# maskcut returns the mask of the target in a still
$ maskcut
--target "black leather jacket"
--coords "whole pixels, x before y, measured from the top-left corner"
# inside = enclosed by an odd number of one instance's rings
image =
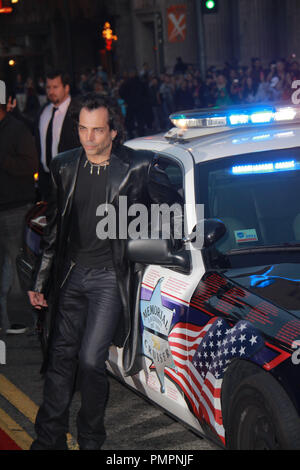
[[[35,192],[33,175],[38,170],[38,160],[33,138],[29,130],[22,121],[12,116],[10,112],[0,121],[0,210],[7,210],[24,205],[35,200],[36,196]]]
[[[68,270],[65,257],[67,250],[72,204],[80,157],[83,151],[82,147],[60,154],[52,160],[51,167],[52,188],[47,211],[47,225],[44,232],[43,241],[43,252],[32,289],[37,292],[46,292],[46,286],[52,278],[53,313],[57,310],[57,304],[59,289]],[[166,175],[154,161],[152,152],[144,151],[135,151],[123,146],[112,152],[108,169],[107,202],[115,206],[118,222],[119,196],[127,196],[128,208],[131,204],[138,203],[148,205],[152,203],[159,204],[164,203],[171,204],[182,201],[176,191],[172,189]],[[131,334],[134,334],[131,325],[133,320],[131,316],[134,303],[133,293],[134,273],[132,264],[126,259],[126,239],[116,239],[111,241],[111,246],[114,266],[116,270],[123,307],[123,322],[119,325],[114,341],[115,346],[124,347],[123,358],[123,365],[126,375],[131,375],[137,372],[134,355],[132,348]]]

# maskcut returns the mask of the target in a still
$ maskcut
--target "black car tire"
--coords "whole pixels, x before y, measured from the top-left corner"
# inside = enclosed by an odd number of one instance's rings
[[[226,431],[227,448],[237,450],[291,450],[300,449],[300,419],[293,404],[285,391],[275,379],[269,374],[262,372],[246,378],[239,384],[234,394],[230,404],[228,424]]]

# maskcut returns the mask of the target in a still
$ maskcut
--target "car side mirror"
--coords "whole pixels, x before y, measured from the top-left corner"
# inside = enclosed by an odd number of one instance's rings
[[[208,248],[213,245],[218,241],[225,235],[226,231],[226,227],[223,222],[219,219],[205,219],[204,222],[204,248]]]
[[[181,272],[189,273],[191,267],[189,250],[183,249],[175,251],[172,241],[169,239],[138,239],[136,240],[129,240],[127,243],[127,257],[131,262],[149,265],[154,264],[174,268],[178,268]]]
[[[213,219],[204,219],[199,222],[194,228],[192,233],[183,241],[188,242],[195,242],[200,239],[201,241],[201,248],[208,248],[212,246],[219,240],[223,237],[226,232],[226,228],[224,224],[220,219],[216,219],[212,218]]]

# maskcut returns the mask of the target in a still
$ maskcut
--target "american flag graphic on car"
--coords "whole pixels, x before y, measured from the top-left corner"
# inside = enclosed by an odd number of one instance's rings
[[[248,358],[254,355],[264,344],[262,339],[255,328],[245,321],[240,321],[233,328],[223,319],[215,316],[203,327],[185,323],[179,323],[174,326],[169,335],[169,342],[174,361],[177,368],[177,373],[171,369],[166,369],[165,373],[182,389],[194,412],[200,421],[205,420],[216,433],[225,445],[225,433],[222,420],[221,403],[221,387],[224,374],[228,365],[233,358]]]
[[[164,278],[160,278],[150,294],[148,286],[143,288],[141,294],[141,305],[143,348],[144,354],[152,360],[151,369],[156,371],[157,376],[161,384],[161,392],[165,392],[164,377],[168,377],[181,390],[190,409],[201,423],[207,423],[220,440],[225,444],[225,431],[223,425],[221,405],[221,390],[224,374],[230,362],[234,359],[248,359],[254,356],[264,345],[264,341],[256,328],[250,322],[243,320],[238,321],[234,326],[224,319],[211,313],[185,306],[165,296],[166,292],[161,290]]]

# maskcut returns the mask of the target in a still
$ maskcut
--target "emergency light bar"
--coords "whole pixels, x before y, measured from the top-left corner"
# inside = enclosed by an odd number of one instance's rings
[[[291,170],[297,169],[296,163],[293,159],[292,161],[276,162],[261,163],[255,164],[240,165],[232,167],[231,172],[235,175],[250,174],[254,174],[275,172]]]
[[[206,128],[227,127],[232,127],[256,125],[280,122],[292,121],[300,118],[300,109],[292,106],[267,106],[245,107],[239,107],[228,109],[220,109],[196,110],[179,113],[175,113],[170,116],[170,120],[177,128],[184,129]]]

